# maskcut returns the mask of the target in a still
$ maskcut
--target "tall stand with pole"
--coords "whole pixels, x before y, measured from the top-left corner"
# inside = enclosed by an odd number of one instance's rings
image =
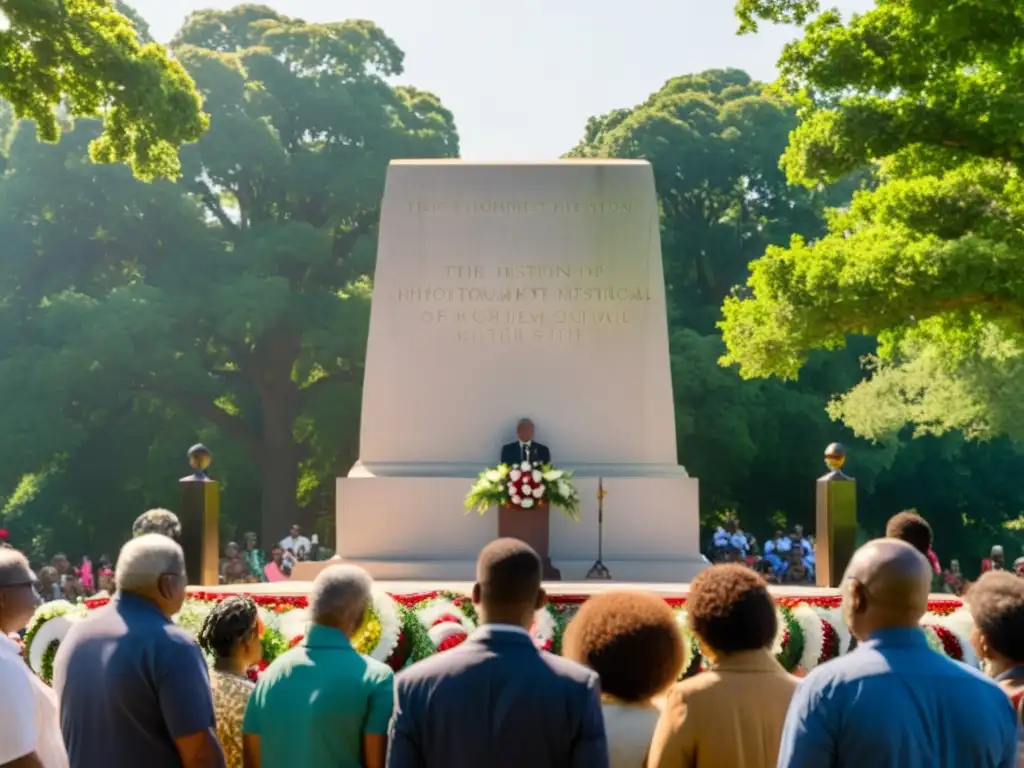
[[[588,572],[586,576],[587,579],[603,580],[608,580],[612,579],[612,575],[606,566],[602,563],[603,551],[603,500],[606,493],[603,488],[603,478],[599,478],[599,483],[597,496],[598,504],[598,555],[597,559]]]

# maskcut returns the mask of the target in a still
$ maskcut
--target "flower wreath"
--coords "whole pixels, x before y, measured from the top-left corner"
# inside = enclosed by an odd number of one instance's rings
[[[545,651],[554,652],[560,634],[557,620],[552,607],[549,603],[535,612],[533,624],[530,630],[530,634],[537,648]]]
[[[53,661],[60,644],[75,622],[82,618],[83,610],[65,600],[58,600],[46,604],[36,611],[28,626],[23,640],[24,648],[24,658],[34,672],[48,685],[52,683]]]
[[[424,601],[416,606],[415,612],[420,622],[426,629],[431,640],[437,651],[444,651],[455,647],[463,642],[476,627],[475,622],[450,599],[443,595]]]
[[[393,598],[375,585],[372,590],[371,601],[362,625],[353,640],[352,645],[357,651],[385,663],[398,646],[403,627],[403,622],[396,603]]]

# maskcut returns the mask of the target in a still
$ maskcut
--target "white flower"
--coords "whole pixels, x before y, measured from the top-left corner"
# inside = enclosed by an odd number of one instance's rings
[[[544,489],[542,485],[537,487],[532,490],[532,495],[536,500],[542,497],[544,493]]]
[[[509,474],[509,479],[514,482],[519,481],[522,476],[522,472],[518,469],[513,469]]]
[[[553,482],[559,480],[564,476],[564,472],[560,470],[552,470],[543,474],[543,479],[549,482]]]
[[[500,484],[496,487],[499,492],[503,492],[505,489],[505,488],[504,484]]]
[[[539,484],[542,480],[543,476],[541,472],[537,470],[533,470],[532,474],[532,478],[534,485]]]
[[[522,501],[521,506],[523,508],[530,508],[535,504],[532,498],[527,498]]]
[[[495,482],[499,481],[500,477],[500,473],[496,470],[491,470],[486,473],[486,479],[491,482]]]
[[[531,465],[529,462],[525,461],[521,463],[520,469],[524,472],[529,472],[531,469]]]
[[[560,497],[567,498],[571,498],[572,488],[566,482],[559,480],[557,484],[558,493]]]
[[[532,492],[532,487],[525,483],[521,487],[521,491],[523,495],[530,495]]]
[[[511,498],[512,503],[516,505],[520,505],[522,501],[522,498],[518,495],[513,495]]]

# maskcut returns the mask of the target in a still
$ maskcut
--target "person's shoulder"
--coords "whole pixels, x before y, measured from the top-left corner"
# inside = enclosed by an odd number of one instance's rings
[[[365,664],[365,679],[375,683],[380,683],[392,681],[394,677],[394,670],[386,663],[373,658],[364,654],[360,654]]]
[[[476,667],[475,662],[476,657],[471,653],[472,649],[465,643],[453,649],[431,655],[415,663],[399,672],[395,677],[397,684],[401,687],[407,687],[437,679],[453,677],[467,670],[471,671]]]
[[[591,669],[577,662],[546,651],[541,651],[540,655],[551,671],[554,677],[563,679],[571,683],[588,686],[598,682],[598,674]]]

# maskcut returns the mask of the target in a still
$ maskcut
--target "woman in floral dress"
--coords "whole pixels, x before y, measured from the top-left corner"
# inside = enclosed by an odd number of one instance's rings
[[[255,602],[245,594],[226,598],[216,605],[204,621],[198,637],[199,644],[214,660],[211,676],[211,684],[216,717],[217,734],[223,748],[227,768],[242,768],[242,726],[245,709],[254,686],[247,676],[248,669],[262,659],[261,635],[263,630]]]

